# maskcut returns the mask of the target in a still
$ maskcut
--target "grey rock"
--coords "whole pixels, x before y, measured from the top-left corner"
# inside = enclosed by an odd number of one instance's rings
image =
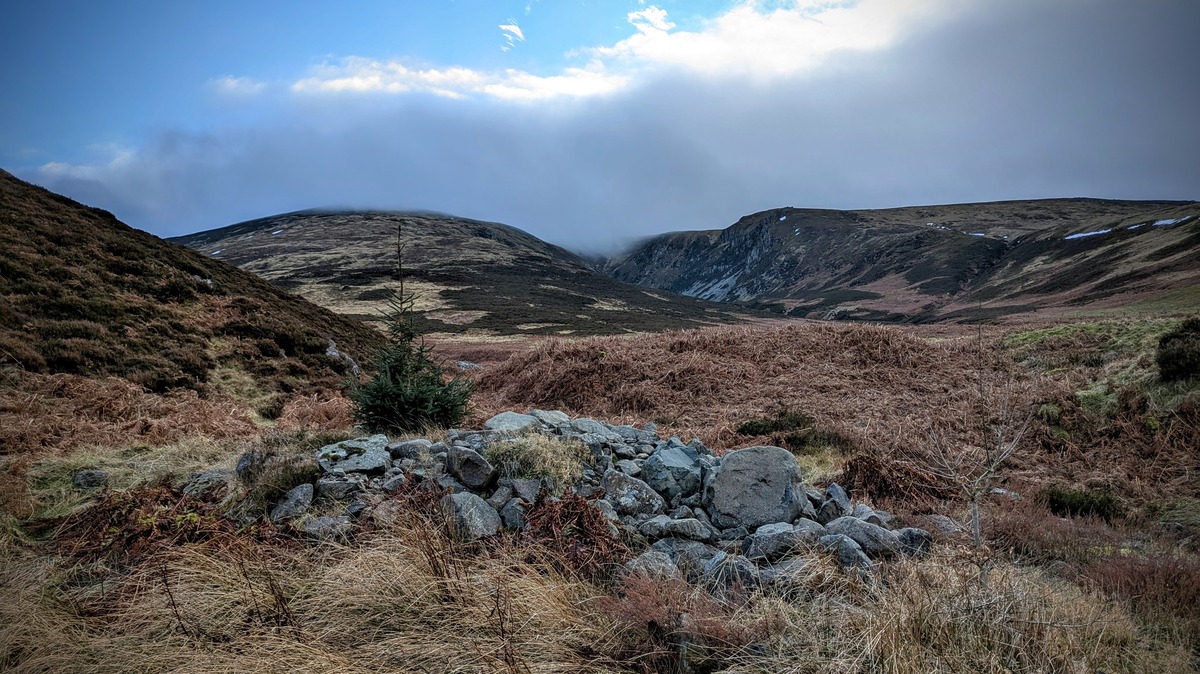
[[[635,461],[627,459],[623,459],[615,462],[615,468],[621,472],[632,477],[638,477],[642,470],[641,466]]]
[[[441,501],[442,512],[447,518],[456,537],[466,541],[472,541],[496,534],[502,526],[502,520],[499,514],[480,497],[470,492],[446,494]]]
[[[699,541],[712,541],[715,537],[715,532],[711,526],[695,518],[686,518],[682,519],[672,519],[667,526],[667,535]]]
[[[668,537],[659,540],[651,545],[651,549],[666,554],[685,576],[689,580],[694,582],[699,579],[708,561],[719,552],[716,547],[700,542],[682,538]]]
[[[93,489],[107,486],[109,477],[107,471],[96,469],[88,469],[78,471],[73,475],[72,482],[73,486],[78,489]]]
[[[897,534],[877,526],[849,516],[834,519],[826,525],[826,534],[847,536],[856,542],[864,552],[871,558],[890,557],[901,550],[901,543]]]
[[[935,533],[945,535],[953,535],[963,532],[964,528],[951,518],[940,514],[933,514],[925,517],[925,521],[932,527]]]
[[[619,459],[632,460],[638,457],[638,451],[635,447],[625,443],[618,443],[612,446],[613,454]]]
[[[846,492],[838,485],[834,483],[827,488],[825,497],[816,513],[816,521],[822,524],[826,524],[838,518],[851,515],[853,511],[853,507]]]
[[[695,515],[692,509],[686,506],[679,506],[667,513],[674,519],[684,519],[693,518]]]
[[[337,478],[323,477],[317,481],[316,492],[317,496],[323,498],[336,501],[343,501],[348,500],[363,490],[362,484],[357,481]]]
[[[183,494],[192,497],[199,497],[215,490],[222,490],[228,487],[229,480],[232,475],[230,471],[223,469],[210,469],[194,475],[183,487]]]
[[[682,574],[679,568],[668,554],[657,550],[650,549],[628,562],[624,568],[626,574],[640,574],[654,579],[669,580],[682,578]]]
[[[481,370],[483,367],[473,362],[462,360],[455,362],[456,367],[461,371],[474,371]]]
[[[514,496],[514,492],[511,485],[500,485],[487,500],[489,505],[499,512]]]
[[[554,428],[561,426],[570,424],[571,420],[568,415],[560,411],[532,410],[528,414],[533,417],[546,426]]]
[[[892,529],[896,521],[896,517],[890,513],[880,510],[874,510],[872,515],[865,520],[867,521],[887,529]]]
[[[639,432],[635,427],[627,425],[621,425],[617,426],[611,426],[610,430],[620,436],[625,444],[636,444],[639,439]]]
[[[499,514],[504,527],[514,530],[522,530],[525,525],[525,516],[528,506],[519,498],[511,498],[500,510]]]
[[[772,522],[794,521],[804,510],[802,503],[807,504],[800,472],[791,453],[779,447],[760,446],[733,451],[724,456],[714,476],[705,483],[703,506],[709,513],[715,526],[724,529],[741,526],[753,528]]]
[[[687,443],[687,446],[696,452],[701,455],[712,455],[712,451],[704,445],[702,441],[697,438],[694,438]]]
[[[681,498],[698,493],[702,483],[702,470],[697,451],[691,447],[668,444],[656,450],[645,462],[642,467],[642,479],[671,503],[678,503]]]
[[[604,442],[622,442],[621,436],[612,430],[608,425],[590,418],[580,418],[573,420],[570,424],[572,429],[581,434],[585,435],[589,434],[597,436]]]
[[[305,534],[312,538],[323,541],[338,541],[347,539],[352,529],[351,519],[347,516],[323,516],[312,518],[302,523],[301,529]]]
[[[596,499],[589,502],[609,521],[614,522],[619,520],[619,516],[611,503],[603,499]]]
[[[647,514],[653,515],[663,513],[666,506],[664,499],[644,482],[613,469],[609,469],[604,473],[603,484],[608,499],[618,513],[624,515]]]
[[[499,472],[481,454],[474,450],[455,446],[449,449],[447,453],[447,471],[469,489],[476,491],[485,490],[496,478]]]
[[[402,487],[407,483],[407,477],[402,473],[398,473],[383,480],[380,487],[383,492],[388,494],[393,493]]]
[[[506,433],[517,434],[537,430],[540,424],[538,418],[530,415],[507,411],[496,415],[486,421],[483,426],[486,430]]]
[[[321,468],[328,472],[336,469],[348,472],[359,472],[369,474],[381,474],[391,465],[391,456],[387,449],[388,443],[386,436],[378,434],[323,446],[318,452],[318,462]]]
[[[240,455],[235,465],[234,472],[237,478],[245,484],[250,484],[261,470],[266,461],[267,457],[265,453],[255,450],[250,450]]]
[[[471,491],[455,478],[451,475],[441,475],[437,477],[436,482],[441,489],[454,493],[470,492]]]
[[[369,506],[367,502],[359,499],[356,499],[348,503],[344,511],[345,515],[352,518],[356,518],[367,510]]]
[[[639,533],[649,539],[658,539],[667,535],[669,527],[673,521],[668,515],[657,515],[641,523],[638,528]]]
[[[742,555],[730,554],[724,551],[719,551],[706,562],[701,573],[701,582],[712,591],[720,593],[733,590],[740,591],[752,590],[759,585],[759,577],[758,570],[754,563]]]
[[[310,483],[304,483],[292,488],[276,506],[271,512],[269,517],[272,522],[278,522],[297,517],[305,513],[312,503],[314,496],[314,486]]]
[[[722,541],[738,541],[740,547],[740,542],[745,538],[750,535],[750,531],[745,526],[739,526],[719,531],[717,538]]]
[[[802,518],[793,525],[793,529],[803,542],[809,544],[815,544],[820,537],[826,534],[826,530],[824,526],[813,520]]]
[[[851,516],[864,521],[869,521],[869,518],[874,514],[874,510],[865,504],[858,504],[854,506]]]
[[[933,536],[929,532],[919,528],[908,527],[900,529],[896,533],[900,542],[902,551],[908,555],[918,555],[926,553],[931,549],[933,541]]]
[[[524,478],[520,479],[513,479],[512,484],[515,495],[523,499],[530,504],[536,503],[543,485],[542,480],[535,478]]]
[[[758,573],[759,583],[761,587],[777,596],[792,599],[804,596],[808,591],[806,580],[812,561],[802,557],[792,557],[764,566],[760,566]]]
[[[872,564],[871,560],[866,556],[860,546],[852,539],[847,536],[839,534],[830,534],[819,538],[819,544],[826,549],[835,552],[840,565],[844,568],[870,568]]]
[[[791,523],[779,522],[764,525],[757,528],[754,533],[745,538],[744,553],[751,560],[773,561],[790,556],[796,548],[804,542],[804,538]]]
[[[387,445],[387,450],[394,459],[411,459],[416,460],[429,453],[434,444],[427,439],[417,439],[393,443]]]

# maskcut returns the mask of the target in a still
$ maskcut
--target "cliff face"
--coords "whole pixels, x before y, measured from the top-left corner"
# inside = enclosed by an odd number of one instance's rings
[[[1186,290],[1200,283],[1200,205],[1175,202],[1129,202],[1069,199],[858,211],[840,211],[781,208],[746,216],[725,230],[670,233],[649,239],[625,254],[602,262],[604,271],[621,280],[712,300],[758,304],[793,315],[891,320],[933,320],[941,318],[986,317],[1055,307],[1130,303]]]

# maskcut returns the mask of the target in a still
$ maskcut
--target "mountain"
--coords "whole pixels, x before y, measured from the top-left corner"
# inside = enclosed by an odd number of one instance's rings
[[[751,214],[724,230],[676,232],[650,238],[624,254],[601,262],[601,269],[618,279],[643,286],[713,300],[752,303],[794,316],[888,320],[932,320],[988,318],[1059,308],[1157,307],[1182,309],[1200,307],[1200,204],[1190,202],[1117,201],[1089,199],[1058,199],[849,211],[782,208]]]
[[[337,312],[365,320],[375,320],[399,286],[397,271],[397,232],[403,249],[405,291],[414,293],[418,328],[424,332],[488,334],[606,334],[688,327],[739,320],[748,314],[734,307],[630,285],[601,274],[580,257],[510,226],[431,213],[381,212],[302,211],[254,220],[172,239],[216,259],[226,261]]]
[[[35,372],[123,377],[155,392],[186,388],[202,392],[235,388],[260,398],[339,383],[353,367],[344,356],[361,359],[383,344],[381,335],[370,328],[312,304],[231,265],[129,227],[104,210],[90,208],[0,171],[0,365]]]

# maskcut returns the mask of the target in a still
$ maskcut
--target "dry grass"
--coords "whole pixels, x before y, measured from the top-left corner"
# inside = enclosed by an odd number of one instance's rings
[[[583,473],[583,464],[592,460],[587,447],[577,440],[565,440],[539,435],[528,435],[495,443],[485,451],[485,457],[507,477],[520,478],[544,478],[549,481],[552,491],[559,491],[579,480]]]
[[[158,445],[168,444],[188,435],[203,435],[215,438],[249,437],[258,434],[258,429],[244,409],[229,401],[201,398],[193,391],[180,391],[165,395],[152,394],[125,380],[112,377],[92,379],[74,375],[46,375],[8,370],[0,384],[0,454],[17,454],[61,450],[86,445],[120,446],[140,443]]]

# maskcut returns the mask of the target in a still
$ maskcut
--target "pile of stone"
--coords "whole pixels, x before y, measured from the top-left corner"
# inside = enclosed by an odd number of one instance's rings
[[[806,563],[803,555],[819,549],[830,550],[845,568],[868,570],[879,558],[924,553],[933,541],[928,531],[912,528],[893,529],[893,516],[853,502],[837,483],[823,490],[806,487],[793,455],[779,447],[760,446],[735,450],[718,457],[697,440],[661,439],[651,423],[643,428],[616,426],[586,418],[572,419],[563,412],[535,410],[527,414],[506,412],[492,418],[479,431],[450,431],[444,443],[421,439],[392,443],[381,434],[324,446],[317,454],[321,473],[316,482],[295,486],[270,514],[274,521],[297,519],[303,529],[318,539],[343,536],[351,531],[356,517],[382,518],[394,504],[383,497],[410,481],[431,482],[447,492],[441,503],[458,536],[470,541],[492,535],[504,528],[522,529],[527,508],[556,488],[542,479],[505,476],[484,457],[493,443],[535,434],[586,444],[591,460],[572,489],[595,505],[614,526],[633,530],[646,539],[649,549],[631,562],[629,568],[656,575],[676,576],[717,585],[771,583]],[[345,505],[342,515],[302,518],[315,501]]]

